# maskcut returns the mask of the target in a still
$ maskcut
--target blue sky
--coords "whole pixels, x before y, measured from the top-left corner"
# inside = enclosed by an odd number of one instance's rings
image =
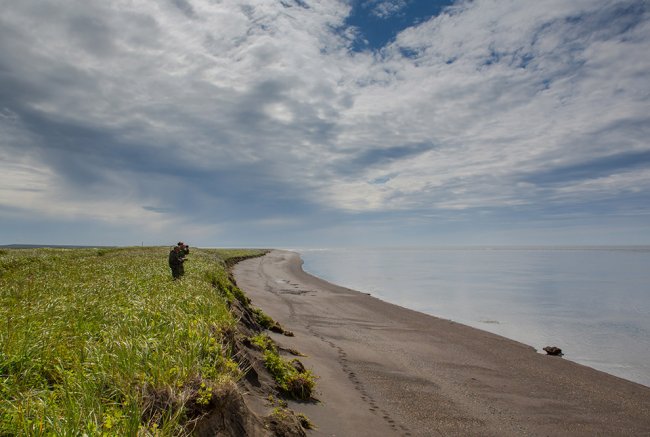
[[[4,6],[0,21],[0,243],[133,245],[138,244],[170,244],[181,239],[198,246],[311,247],[408,245],[650,244],[650,8],[646,1],[562,0],[535,1],[285,0],[273,2],[259,0],[23,1]]]

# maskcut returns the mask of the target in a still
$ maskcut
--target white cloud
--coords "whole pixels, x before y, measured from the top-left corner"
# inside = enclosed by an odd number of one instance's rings
[[[38,1],[14,2],[0,17],[0,49],[5,106],[0,112],[5,181],[0,204],[48,214],[84,214],[111,220],[148,220],[153,211],[142,210],[142,205],[167,206],[170,192],[194,191],[203,208],[228,194],[222,179],[194,180],[188,170],[176,173],[176,167],[212,175],[219,172],[240,172],[259,198],[241,200],[255,202],[279,195],[277,186],[293,191],[283,194],[295,201],[348,211],[447,210],[571,201],[577,196],[593,196],[595,182],[582,181],[563,189],[531,185],[529,176],[619,153],[647,150],[650,85],[650,22],[644,2],[578,1],[465,1],[441,15],[399,34],[394,43],[377,53],[354,53],[349,47],[353,30],[343,28],[351,6],[345,1],[310,0],[307,7],[255,0],[164,2],[115,0],[103,3]],[[647,194],[650,182],[640,171],[616,179],[616,190],[629,186]],[[86,179],[102,176],[101,189],[90,190],[76,179],[76,173],[89,172]],[[383,15],[398,12],[404,1],[373,3]],[[22,194],[21,188],[42,185],[57,195]],[[67,141],[65,127],[86,131],[83,141]],[[145,182],[137,170],[149,167]],[[415,154],[411,145],[428,145]],[[614,185],[599,184],[599,194]],[[560,194],[571,189],[571,200]]]
[[[437,148],[437,153],[396,162],[364,172],[368,180],[389,174],[399,174],[392,182],[397,201],[388,193],[383,194],[387,201],[377,208],[422,205],[444,208],[453,196],[455,205],[490,207],[503,204],[521,204],[543,201],[526,191],[513,189],[522,174],[530,174],[574,163],[586,162],[601,156],[647,149],[647,119],[650,59],[642,54],[650,47],[647,11],[642,17],[615,17],[612,2],[549,3],[484,1],[461,4],[452,15],[444,15],[402,33],[368,71],[367,85],[357,90],[355,104],[342,118],[350,121],[344,140],[358,148],[372,142],[377,147],[387,147],[392,144],[427,141]],[[639,20],[635,29],[618,35],[613,31],[624,26],[615,20]],[[402,49],[415,50],[415,57],[404,57]],[[615,127],[624,121],[637,122],[636,126]],[[348,205],[350,194],[341,194],[342,204]],[[596,25],[610,25],[613,29],[603,30]],[[405,184],[396,187],[400,178],[409,181]],[[368,209],[368,203],[359,203],[359,209]],[[645,122],[645,132],[637,128]],[[328,192],[338,191],[328,186]]]
[[[392,16],[398,13],[402,10],[407,6],[407,0],[373,0],[366,3],[366,7],[368,7],[371,9],[371,13],[376,16],[384,19]]]

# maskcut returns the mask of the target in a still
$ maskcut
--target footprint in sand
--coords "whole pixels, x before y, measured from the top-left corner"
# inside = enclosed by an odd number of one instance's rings
[[[389,414],[386,410],[380,409],[373,397],[369,396],[363,385],[359,380],[355,372],[350,371],[349,365],[348,354],[340,347],[331,341],[327,340],[323,335],[317,334],[310,326],[307,330],[332,348],[337,350],[338,354],[338,359],[342,369],[345,372],[357,391],[360,393],[361,400],[369,405],[368,410],[374,414],[380,414],[385,421],[393,430],[397,431],[399,428],[404,436],[411,436],[411,434],[405,426],[396,422]]]

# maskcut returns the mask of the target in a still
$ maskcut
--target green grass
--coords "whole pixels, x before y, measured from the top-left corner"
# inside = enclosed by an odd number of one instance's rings
[[[168,248],[134,248],[112,249],[33,249],[0,251],[0,435],[183,435],[189,433],[192,421],[208,407],[214,388],[241,377],[238,367],[222,344],[221,333],[232,329],[236,323],[228,310],[227,299],[244,295],[230,282],[225,266],[229,258],[259,255],[261,251],[192,249],[185,266],[186,275],[179,281],[172,281],[167,262]]]
[[[263,351],[264,357],[264,364],[271,374],[280,388],[287,394],[299,400],[307,400],[311,398],[315,384],[315,378],[312,372],[308,370],[299,371],[294,364],[297,360],[286,361],[280,357],[277,347],[271,338],[265,334],[259,334],[251,338],[251,342]]]

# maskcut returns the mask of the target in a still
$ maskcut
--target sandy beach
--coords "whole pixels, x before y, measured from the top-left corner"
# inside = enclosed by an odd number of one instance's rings
[[[336,436],[415,436],[460,435],[500,436],[601,435],[650,435],[650,388],[563,359],[538,353],[532,347],[470,327],[389,304],[364,293],[337,286],[305,273],[298,253],[272,250],[267,256],[242,261],[233,268],[237,284],[252,299],[253,303],[294,333],[294,337],[272,334],[277,343],[305,354],[300,360],[319,377],[314,402],[290,402],[290,407],[309,416],[318,428],[311,435]]]

